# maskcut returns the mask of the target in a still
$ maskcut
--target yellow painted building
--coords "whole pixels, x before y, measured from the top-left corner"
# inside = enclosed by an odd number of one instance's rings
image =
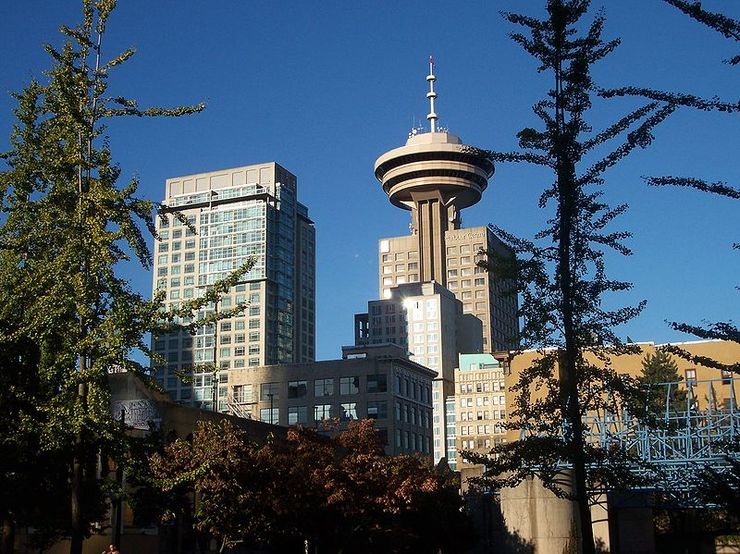
[[[708,358],[724,364],[740,364],[740,344],[734,342],[718,341],[694,341],[669,344],[686,351],[694,359],[688,360],[676,355],[671,355],[678,368],[678,374],[681,379],[680,390],[691,389],[692,409],[701,410],[721,410],[728,409],[738,396],[740,381],[740,374],[735,374],[703,365],[695,358]],[[642,375],[643,363],[646,356],[652,356],[659,350],[670,345],[649,342],[637,344],[641,350],[640,354],[617,355],[608,357],[608,362],[617,372],[635,377]],[[512,357],[505,353],[495,355],[504,362],[506,390],[509,391],[518,382],[521,371],[530,366],[534,361],[542,356],[541,351],[531,350]],[[515,399],[513,394],[507,392],[507,414],[511,414],[511,409]],[[506,438],[510,441],[517,440],[519,431],[509,431]],[[597,365],[604,363],[591,356],[590,361]]]

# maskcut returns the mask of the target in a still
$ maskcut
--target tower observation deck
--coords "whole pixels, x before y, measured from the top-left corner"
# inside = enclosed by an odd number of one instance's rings
[[[430,56],[428,80],[430,87],[427,97],[430,102],[430,113],[426,116],[430,123],[430,132],[412,131],[405,145],[385,153],[376,160],[374,172],[393,205],[411,211],[411,229],[418,242],[420,280],[445,283],[445,231],[460,228],[461,222],[460,211],[478,202],[494,171],[493,163],[487,158],[476,153],[474,149],[463,144],[460,138],[446,131],[438,129],[434,102],[437,96],[435,89],[434,62]]]

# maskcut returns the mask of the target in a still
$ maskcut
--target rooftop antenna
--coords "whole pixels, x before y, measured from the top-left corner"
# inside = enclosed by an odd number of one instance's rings
[[[432,55],[429,58],[429,74],[426,78],[430,86],[430,90],[426,95],[430,102],[430,112],[427,116],[427,118],[430,122],[430,131],[433,133],[437,132],[437,126],[436,124],[438,117],[435,111],[435,105],[434,105],[437,95],[434,89],[434,82],[436,81],[436,77],[434,74],[434,61]]]

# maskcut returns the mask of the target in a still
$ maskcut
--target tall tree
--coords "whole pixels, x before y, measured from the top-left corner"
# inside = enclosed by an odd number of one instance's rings
[[[594,413],[619,410],[635,393],[637,383],[616,374],[607,361],[608,356],[637,351],[636,347],[623,344],[612,328],[636,316],[644,305],[611,309],[604,306],[604,295],[630,289],[631,284],[606,277],[605,249],[629,256],[630,251],[623,243],[630,233],[607,230],[608,225],[628,208],[625,204],[612,208],[601,198],[605,172],[635,149],[646,146],[652,141],[651,130],[673,111],[654,100],[630,112],[599,132],[593,132],[588,122],[595,87],[590,76],[591,66],[612,52],[620,41],[601,39],[605,21],[601,11],[585,29],[583,19],[589,8],[588,0],[549,0],[546,4],[547,16],[542,19],[505,12],[504,18],[528,32],[511,34],[511,38],[538,61],[538,70],[552,76],[552,89],[532,108],[543,124],[541,129],[525,128],[518,135],[521,151],[512,153],[488,152],[494,161],[532,163],[552,170],[555,180],[540,196],[540,208],[553,207],[546,226],[533,240],[520,239],[498,228],[494,230],[513,246],[518,258],[512,264],[493,255],[493,271],[516,280],[522,300],[520,315],[523,319],[521,348],[540,348],[540,356],[519,375],[519,382],[512,390],[516,397],[508,428],[519,432],[522,439],[495,447],[491,457],[465,453],[467,459],[487,466],[484,482],[495,487],[512,486],[534,472],[551,491],[576,501],[583,553],[595,552],[589,502],[604,490],[604,483],[627,487],[634,482],[628,453],[615,449],[603,449],[590,440],[583,419]],[[559,476],[565,466],[573,468],[573,491],[562,488]]]
[[[110,413],[107,373],[113,369],[131,371],[149,380],[147,368],[131,357],[134,350],[150,353],[143,339],[145,333],[172,324],[180,313],[162,313],[161,296],[150,302],[137,293],[116,272],[120,263],[132,258],[148,269],[152,259],[142,227],[154,232],[153,214],[157,205],[136,197],[137,179],[118,185],[121,169],[114,163],[105,134],[105,119],[122,116],[177,116],[200,111],[204,106],[140,109],[134,100],[110,95],[106,87],[110,71],[134,56],[131,48],[105,62],[103,55],[103,37],[116,0],[82,0],[82,24],[60,29],[67,39],[61,49],[45,46],[54,63],[44,83],[35,81],[16,96],[18,104],[10,151],[2,155],[8,168],[0,174],[0,203],[3,213],[0,231],[0,352],[19,352],[3,366],[3,378],[15,382],[12,410],[12,431],[21,431],[27,444],[18,450],[19,456],[29,444],[37,444],[42,458],[48,454],[61,470],[67,516],[59,519],[37,509],[37,521],[58,522],[57,533],[71,538],[71,553],[79,553],[92,521],[98,520],[105,509],[102,484],[96,469],[102,452],[123,460],[128,448],[125,430]],[[5,519],[14,517],[23,498],[12,498],[0,511]],[[32,466],[15,465],[27,480]],[[2,426],[3,443],[13,440]]]

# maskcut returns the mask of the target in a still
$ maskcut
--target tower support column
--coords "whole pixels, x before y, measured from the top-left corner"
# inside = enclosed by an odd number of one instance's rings
[[[418,243],[420,277],[422,282],[433,281],[446,285],[445,240],[445,231],[457,228],[457,211],[453,203],[447,202],[437,190],[425,192],[412,192],[412,222]]]

